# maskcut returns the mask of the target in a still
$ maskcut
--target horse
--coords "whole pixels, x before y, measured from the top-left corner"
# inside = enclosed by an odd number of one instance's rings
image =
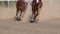
[[[25,14],[28,3],[24,0],[18,0],[16,4],[16,20],[18,20],[18,21],[22,20],[22,18],[24,15]]]
[[[35,18],[39,17],[42,6],[42,0],[33,0],[31,5],[32,7],[32,15],[30,21],[32,23],[33,23],[37,20],[40,20]]]

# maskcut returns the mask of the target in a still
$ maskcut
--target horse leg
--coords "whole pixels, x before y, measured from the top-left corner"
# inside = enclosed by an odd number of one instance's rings
[[[16,18],[19,22],[19,15],[18,17],[19,10],[17,10],[16,13]]]
[[[34,21],[36,24],[36,18],[38,15],[38,11],[36,11],[34,15]],[[37,13],[36,14],[36,12],[37,12]]]
[[[16,16],[18,16],[19,10],[16,11]]]
[[[22,10],[22,14],[21,17],[23,18],[26,11],[25,9],[23,12]]]
[[[37,12],[36,10],[37,14],[36,13],[34,18],[36,22],[37,21],[39,20],[41,8],[38,8]],[[36,17],[37,17],[37,18],[36,19]]]
[[[36,12],[32,11],[32,15],[30,21],[32,23],[34,23],[35,19],[34,20],[35,13]]]
[[[22,11],[20,11],[19,21],[20,19],[21,21],[22,15]]]
[[[34,19],[36,20],[37,15],[38,16],[38,13],[36,10],[35,14]],[[37,12],[37,14],[36,13]]]

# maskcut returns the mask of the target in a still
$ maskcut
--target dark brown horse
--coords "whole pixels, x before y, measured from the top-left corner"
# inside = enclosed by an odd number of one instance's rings
[[[36,17],[40,15],[40,13],[42,6],[42,1],[40,0],[33,0],[32,3],[32,14],[31,19],[33,20],[30,20],[32,23],[36,21]]]
[[[21,19],[23,16],[27,7],[27,2],[24,1],[26,0],[18,0],[16,6],[16,10],[17,8],[16,13],[16,18],[17,20],[21,20]],[[20,13],[20,14],[19,15],[19,13]]]

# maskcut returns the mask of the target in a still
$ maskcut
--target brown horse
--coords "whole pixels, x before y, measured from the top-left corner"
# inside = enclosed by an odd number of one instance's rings
[[[36,21],[36,17],[40,15],[40,11],[42,7],[42,1],[40,0],[33,0],[32,3],[32,14],[30,22],[32,23]]]
[[[24,1],[26,0],[18,0],[16,6],[16,10],[17,8],[16,13],[16,18],[18,21],[21,20],[21,19],[23,16],[27,7],[27,2]],[[20,13],[20,14],[19,15],[19,13]]]

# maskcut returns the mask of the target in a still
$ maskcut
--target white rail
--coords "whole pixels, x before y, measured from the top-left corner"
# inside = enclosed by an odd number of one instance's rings
[[[0,0],[1,1],[18,1],[16,0]]]

